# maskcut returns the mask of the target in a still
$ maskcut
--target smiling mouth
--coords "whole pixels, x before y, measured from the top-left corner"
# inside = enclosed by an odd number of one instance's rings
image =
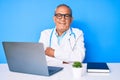
[[[58,23],[64,25],[67,23]]]

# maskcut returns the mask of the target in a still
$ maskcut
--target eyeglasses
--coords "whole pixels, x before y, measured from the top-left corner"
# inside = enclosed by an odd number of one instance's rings
[[[63,19],[61,18],[64,17],[64,19],[69,19],[73,16],[70,14],[61,14],[59,13],[54,15],[59,19]]]

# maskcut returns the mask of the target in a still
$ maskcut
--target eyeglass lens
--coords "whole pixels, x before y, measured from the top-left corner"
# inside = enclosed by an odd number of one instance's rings
[[[55,15],[58,19],[62,19],[63,16],[65,19],[70,19],[71,17],[71,15],[69,14],[55,14]]]

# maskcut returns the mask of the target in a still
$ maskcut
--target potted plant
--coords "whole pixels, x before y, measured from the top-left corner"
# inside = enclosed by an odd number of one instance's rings
[[[73,73],[74,78],[80,78],[82,75],[82,63],[78,61],[75,61],[75,63],[74,61],[72,65]]]
[[[82,63],[78,61],[76,61],[71,65],[75,68],[82,68]]]

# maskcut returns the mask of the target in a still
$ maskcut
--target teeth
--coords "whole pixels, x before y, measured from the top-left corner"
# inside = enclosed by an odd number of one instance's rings
[[[65,23],[58,23],[61,24],[67,24]]]
[[[62,23],[60,24],[64,24],[66,23]]]

